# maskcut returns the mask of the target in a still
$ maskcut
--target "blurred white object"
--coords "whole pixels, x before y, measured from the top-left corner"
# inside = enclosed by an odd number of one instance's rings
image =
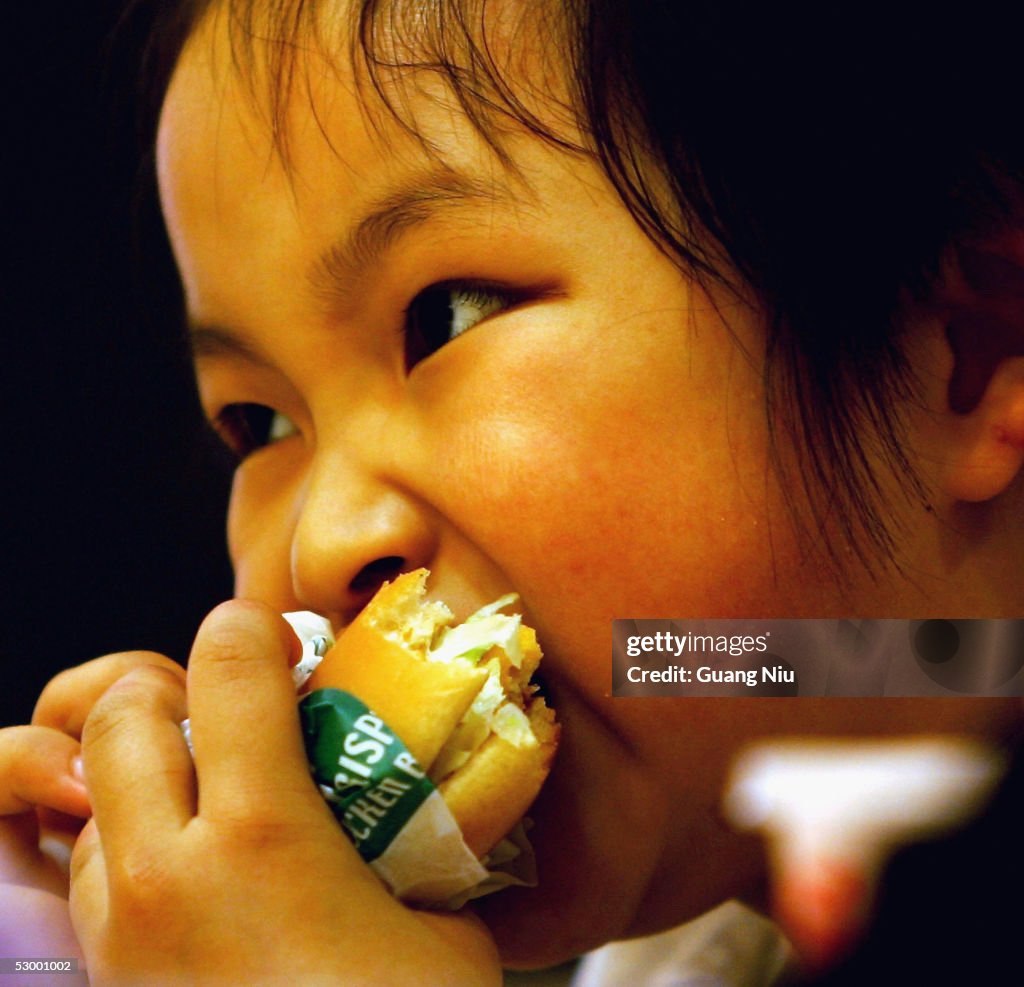
[[[738,828],[760,830],[768,843],[776,916],[810,966],[822,966],[834,960],[856,939],[871,904],[877,876],[889,855],[900,845],[955,829],[976,814],[990,797],[1003,770],[1003,760],[995,750],[964,737],[941,736],[887,740],[773,741],[750,749],[737,760],[724,799],[725,816]]]
[[[609,945],[585,956],[572,983],[572,987],[759,987],[773,985],[792,959],[792,950],[777,928],[767,919],[735,901],[728,901],[691,922],[659,934]]]

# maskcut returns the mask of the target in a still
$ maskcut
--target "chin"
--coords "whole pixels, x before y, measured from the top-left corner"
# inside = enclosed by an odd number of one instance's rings
[[[764,880],[764,855],[760,840],[728,829],[712,805],[703,805],[698,790],[667,790],[665,779],[644,768],[627,746],[606,729],[588,706],[568,695],[552,697],[563,721],[562,741],[551,776],[528,815],[535,823],[528,833],[536,851],[539,883],[535,888],[510,888],[479,901],[475,907],[492,932],[506,967],[527,968],[555,965],[617,939],[653,934],[692,919],[731,897],[750,898]]]
[[[630,932],[656,872],[668,817],[667,804],[631,756],[593,720],[593,714],[567,697],[558,697],[558,711],[566,725],[552,774],[528,815],[535,825],[528,831],[537,855],[539,885],[533,888],[510,888],[477,903],[476,909],[491,930],[506,966],[525,968],[555,965]],[[586,734],[585,752],[581,739]]]

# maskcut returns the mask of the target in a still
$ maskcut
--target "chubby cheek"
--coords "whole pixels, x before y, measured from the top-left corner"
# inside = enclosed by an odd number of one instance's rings
[[[759,385],[748,368],[728,367],[730,344],[713,353],[695,349],[678,330],[652,328],[645,335],[632,326],[617,338],[604,337],[584,350],[567,348],[565,360],[547,359],[522,370],[530,385],[512,400],[490,408],[496,427],[490,430],[489,458],[503,467],[483,471],[492,481],[463,496],[463,515],[472,519],[472,537],[497,561],[521,596],[551,652],[566,658],[559,673],[590,682],[588,690],[607,689],[612,618],[750,615],[766,610],[778,561],[788,549],[777,528],[770,544],[771,518],[782,515],[770,483]]]

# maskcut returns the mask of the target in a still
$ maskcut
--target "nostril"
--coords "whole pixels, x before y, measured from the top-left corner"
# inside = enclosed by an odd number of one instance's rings
[[[359,595],[375,592],[384,581],[393,579],[400,575],[405,565],[405,559],[397,556],[389,556],[377,559],[363,567],[350,582],[349,591],[354,595]]]

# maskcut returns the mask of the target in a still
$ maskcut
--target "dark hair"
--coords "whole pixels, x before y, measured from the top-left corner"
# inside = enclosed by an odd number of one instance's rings
[[[983,5],[763,3],[728,0],[537,0],[521,4],[522,29],[545,41],[549,59],[562,62],[563,112],[579,124],[585,145],[576,146],[531,109],[538,92],[522,95],[526,81],[487,33],[494,0],[363,0],[352,4],[354,60],[400,120],[414,128],[395,95],[394,78],[412,69],[434,72],[444,79],[476,126],[500,154],[502,125],[510,120],[576,152],[595,155],[639,224],[688,274],[726,286],[764,309],[767,331],[766,390],[774,447],[781,430],[793,436],[803,461],[805,484],[819,524],[837,525],[865,563],[872,558],[865,545],[893,556],[900,535],[889,525],[872,459],[877,454],[904,476],[910,497],[926,496],[904,450],[899,401],[913,396],[915,381],[900,349],[903,306],[929,298],[944,255],[956,242],[1009,223],[1024,176],[1015,29],[1007,15]],[[239,60],[252,67],[260,49],[261,78],[271,87],[269,120],[284,149],[282,94],[292,85],[299,40],[319,29],[314,0],[226,0]],[[183,41],[212,0],[161,5],[149,63],[151,120]],[[842,547],[828,546],[837,562]]]

